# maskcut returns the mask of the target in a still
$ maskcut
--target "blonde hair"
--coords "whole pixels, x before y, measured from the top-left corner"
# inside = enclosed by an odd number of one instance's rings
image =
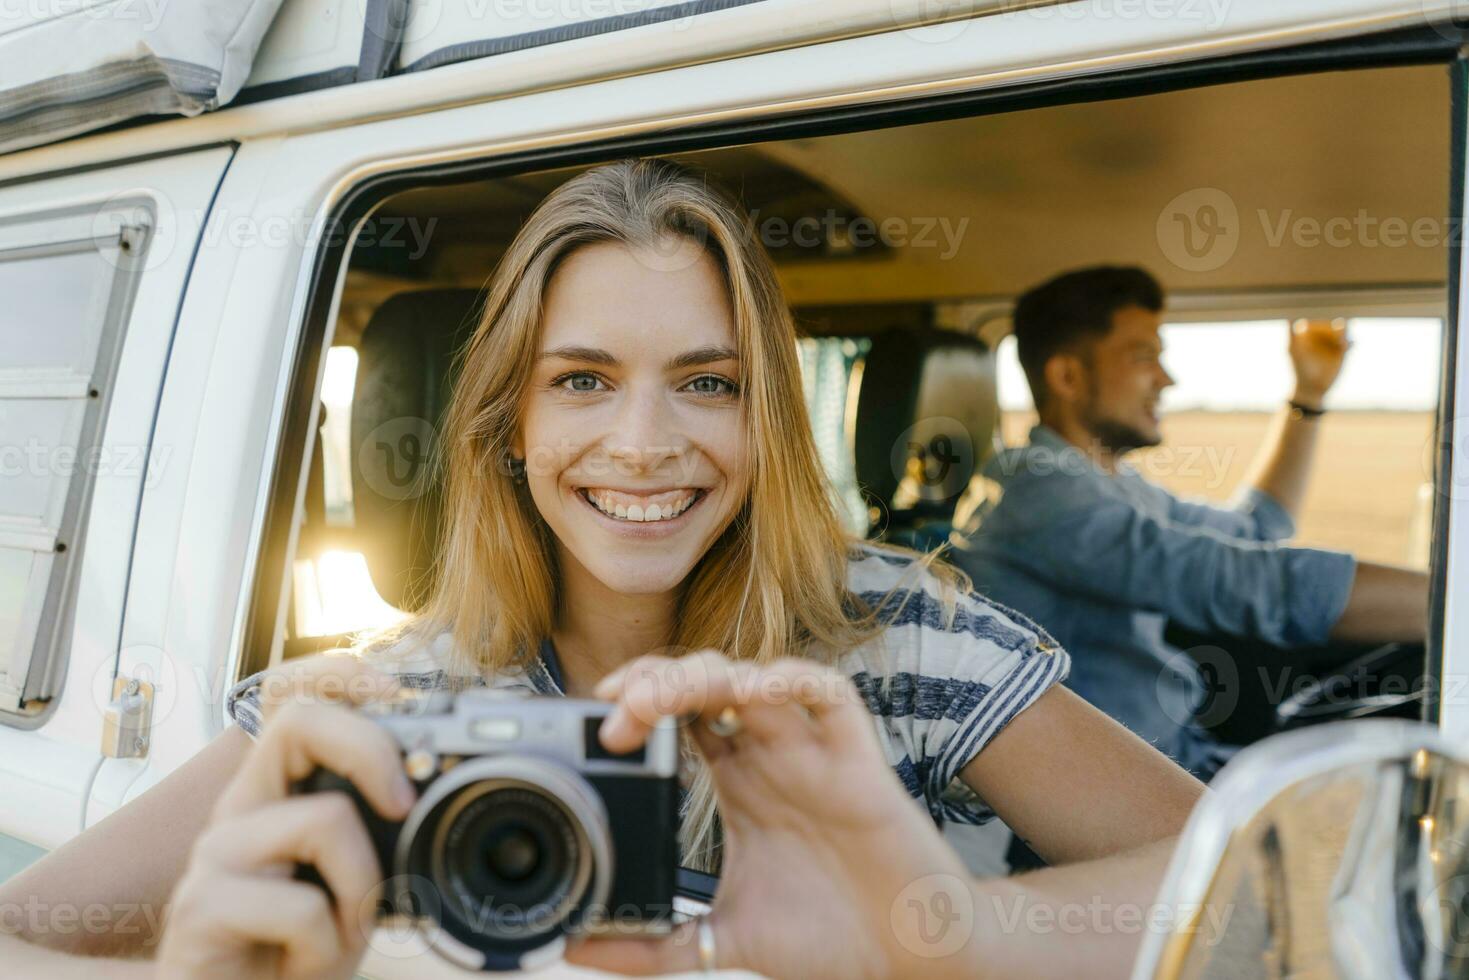
[[[745,212],[693,170],[662,160],[631,159],[589,170],[562,184],[539,205],[518,233],[489,281],[483,316],[464,350],[441,441],[444,527],[434,587],[421,611],[405,624],[373,639],[368,648],[379,650],[408,633],[425,640],[451,633],[455,672],[490,674],[534,667],[541,642],[551,634],[559,604],[556,553],[551,531],[503,464],[519,426],[525,394],[540,340],[542,300],[555,270],[575,249],[611,241],[633,248],[666,248],[669,235],[696,241],[719,263],[731,301],[742,380],[742,412],[753,463],[749,495],[727,529],[695,566],[683,588],[675,633],[667,642],[678,651],[716,648],[731,657],[760,663],[797,654],[827,661],[879,634],[882,625],[845,589],[850,537],[843,531],[808,423],[792,321],[769,257],[749,229]],[[714,789],[705,766],[696,761],[682,822],[684,863],[714,871],[721,861]]]

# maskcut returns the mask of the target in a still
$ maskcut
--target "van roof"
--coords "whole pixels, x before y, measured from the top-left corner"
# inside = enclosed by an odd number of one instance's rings
[[[65,20],[84,25],[97,17],[25,13],[0,22],[0,62],[8,65],[0,86],[0,182],[224,142],[312,131],[774,51],[882,33],[949,29],[937,22],[1051,7],[1077,7],[1076,15],[1087,15],[1087,5],[1057,0],[968,0],[936,7],[931,0],[652,0],[282,0],[224,0],[208,5],[161,5],[154,0],[117,4],[75,0],[64,11],[113,9],[173,11],[232,5],[264,19],[237,78],[219,80],[229,99],[195,105],[190,117],[153,114],[82,120],[80,112],[48,138],[7,153],[5,97],[27,70],[32,83],[74,83],[74,75],[57,74],[60,45],[37,44],[42,32]],[[1169,29],[1184,49],[1202,39],[1216,55],[1255,48],[1260,38],[1311,25],[1331,26],[1330,36],[1411,26],[1446,15],[1452,0],[1321,0],[1311,11],[1292,14],[1266,3],[1234,4],[1228,32],[1200,21],[1196,38],[1187,23]],[[1019,78],[1045,66],[1027,64],[1023,54],[1006,52],[1001,76]],[[1145,53],[1149,62],[1177,57],[1178,47]],[[1048,28],[1051,14],[1035,13],[1036,29]],[[137,27],[144,37],[162,32],[146,21]],[[983,32],[969,32],[971,42],[983,44]]]
[[[224,11],[207,14],[145,0],[123,5],[135,14],[130,21],[102,22],[109,5],[82,0],[64,6],[70,15],[32,13],[0,24],[0,61],[10,67],[0,85],[0,179],[160,150],[159,139],[170,148],[331,126],[746,55],[904,28],[935,17],[921,0],[680,0],[283,0],[276,11],[268,0],[236,0],[207,6]],[[964,16],[1010,9],[1016,0],[978,0],[960,5]],[[147,126],[146,148],[137,134]]]

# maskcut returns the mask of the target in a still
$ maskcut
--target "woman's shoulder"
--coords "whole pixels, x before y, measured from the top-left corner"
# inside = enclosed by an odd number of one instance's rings
[[[952,641],[978,641],[1008,652],[1057,652],[1060,646],[1041,626],[1028,617],[977,592],[963,573],[937,559],[904,549],[861,541],[849,549],[848,588],[863,609],[870,610],[884,628],[885,645],[941,644]]]

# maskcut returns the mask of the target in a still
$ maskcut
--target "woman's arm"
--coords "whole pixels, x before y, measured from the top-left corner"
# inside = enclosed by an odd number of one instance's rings
[[[210,811],[230,780],[240,771],[253,743],[247,733],[231,725],[188,761],[137,798],[0,886],[0,912],[17,907],[21,914],[0,914],[0,950],[9,955],[11,945],[31,944],[25,955],[47,957],[45,969],[19,975],[64,975],[57,953],[78,957],[154,958],[170,898],[188,863],[190,850],[208,821]],[[294,661],[279,671],[280,683],[272,685],[264,709],[272,711],[292,701],[358,702],[391,692],[395,683],[353,656],[326,654]],[[25,908],[76,909],[58,921],[74,921],[74,929],[37,928]],[[79,967],[95,975],[97,963],[83,963]]]
[[[1194,777],[1121,725],[1070,691],[1058,684],[1010,721],[961,772],[961,777],[1022,838],[1052,865],[1115,855],[1177,834],[1205,789]]]
[[[78,914],[65,917],[74,927],[52,930],[42,925],[48,920],[22,914],[0,918],[3,928],[26,942],[58,952],[91,957],[153,957],[159,939],[166,903],[185,867],[190,846],[203,827],[214,800],[239,767],[251,743],[246,733],[231,725],[193,757],[138,798],[72,839],[0,886],[0,908],[73,908]],[[94,910],[84,929],[80,911]],[[95,972],[96,963],[84,968]]]
[[[715,967],[748,969],[765,975],[806,977],[907,976],[946,978],[1122,976],[1130,969],[1140,937],[1134,924],[1099,920],[1092,909],[1130,914],[1151,908],[1170,850],[1163,842],[1132,853],[1006,879],[976,881],[885,764],[866,705],[846,678],[814,662],[784,661],[760,667],[709,652],[675,660],[647,656],[604,680],[595,693],[619,704],[600,732],[611,751],[626,751],[641,743],[661,716],[692,716],[689,730],[711,767],[726,832],[724,872],[710,917]],[[634,975],[693,970],[701,966],[696,925],[689,923],[660,939],[595,939],[572,949],[571,960]],[[1040,728],[1053,721],[1067,729],[1049,735],[1061,747],[1077,736],[1100,737],[1103,749],[1138,754],[1111,726],[1071,706],[1067,696],[1048,695],[1024,713]],[[1064,794],[1016,793],[1008,817],[1023,825],[1040,819],[1028,810],[1057,811],[1074,804]],[[1138,772],[1120,764],[1128,780],[1167,776],[1167,770]],[[1048,789],[1055,790],[1076,774],[1075,761]],[[727,724],[725,709],[733,709],[739,724]],[[714,718],[724,722],[718,734],[707,725]],[[1179,790],[1169,805],[1179,805],[1186,794]],[[995,793],[988,771],[980,781]]]
[[[155,965],[151,960],[107,958],[74,955],[47,949],[9,935],[0,935],[0,963],[4,963],[7,975],[18,977],[44,977],[50,980],[95,980],[100,975],[112,980],[152,980],[156,976]]]

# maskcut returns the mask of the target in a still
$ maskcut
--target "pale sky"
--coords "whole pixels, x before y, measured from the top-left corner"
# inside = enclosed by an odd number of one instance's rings
[[[1191,409],[1218,411],[1272,411],[1290,395],[1292,376],[1287,350],[1286,320],[1245,322],[1165,324],[1162,333],[1165,346],[1164,364],[1178,383],[1163,394],[1164,412]],[[1342,374],[1327,399],[1328,408],[1431,411],[1436,405],[1442,324],[1438,318],[1354,318],[1348,323],[1352,344]],[[998,380],[1001,408],[1008,410],[1026,410],[1032,407],[1029,390],[1016,357],[1014,340],[1007,337],[998,350]]]

